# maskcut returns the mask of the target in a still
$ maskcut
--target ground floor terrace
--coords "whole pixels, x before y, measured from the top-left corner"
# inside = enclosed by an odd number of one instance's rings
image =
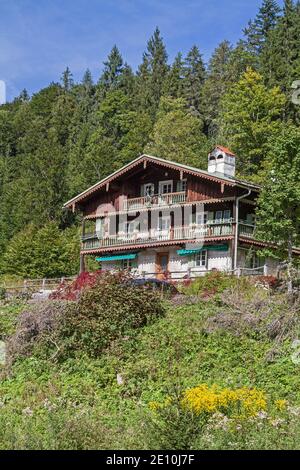
[[[83,257],[92,256],[99,263],[99,267],[104,270],[130,270],[134,274],[141,277],[155,277],[161,279],[170,279],[177,280],[193,278],[204,275],[209,272],[214,271],[219,271],[226,272],[230,274],[251,274],[272,275],[276,275],[277,263],[272,259],[263,259],[258,254],[258,250],[246,242],[239,245],[237,252],[237,266],[234,268],[234,239],[220,238],[214,242],[207,241],[200,244],[194,243],[188,243],[146,247],[148,246],[134,247],[129,247],[125,250],[116,250],[109,252],[100,250],[92,250],[95,252],[82,252],[82,263],[84,262]]]

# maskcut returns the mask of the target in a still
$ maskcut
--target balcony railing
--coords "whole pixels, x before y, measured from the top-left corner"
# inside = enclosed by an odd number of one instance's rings
[[[186,192],[184,191],[182,192],[177,192],[157,195],[147,196],[135,198],[129,198],[124,200],[122,209],[126,211],[142,209],[146,208],[150,208],[154,206],[166,206],[184,203],[186,200]]]
[[[82,239],[83,249],[88,250],[111,247],[138,244],[147,244],[156,242],[178,240],[193,240],[212,237],[233,235],[234,231],[234,227],[232,221],[225,221],[227,222],[209,224],[194,226],[188,226],[176,227],[165,230],[152,229],[152,230],[145,232],[122,233],[106,236],[102,238],[98,238],[96,233],[94,234],[85,235]]]
[[[245,237],[249,238],[253,238],[255,235],[255,226],[253,225],[241,222],[239,224],[239,235]]]

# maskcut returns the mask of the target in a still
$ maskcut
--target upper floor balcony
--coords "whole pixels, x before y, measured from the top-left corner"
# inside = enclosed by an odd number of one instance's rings
[[[185,202],[187,198],[186,191],[182,191],[178,192],[173,192],[162,194],[156,194],[139,197],[133,198],[128,198],[123,201],[122,210],[126,211],[135,210],[148,209],[154,207],[164,207],[181,204]]]
[[[180,241],[184,240],[191,241],[207,239],[218,237],[229,237],[234,235],[234,223],[231,219],[218,222],[206,224],[175,227],[169,227],[165,229],[151,229],[148,231],[140,231],[136,230],[131,233],[120,232],[114,235],[108,234],[104,236],[100,237],[95,233],[86,234],[82,239],[82,250],[92,250],[104,248],[128,246],[129,245],[146,245],[158,242]]]

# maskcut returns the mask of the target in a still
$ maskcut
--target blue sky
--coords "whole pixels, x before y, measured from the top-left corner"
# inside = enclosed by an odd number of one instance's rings
[[[32,93],[47,85],[52,81],[57,81],[65,68],[69,66],[76,80],[80,80],[87,67],[92,71],[94,79],[98,79],[103,62],[106,58],[113,44],[117,44],[125,60],[135,68],[139,64],[148,39],[156,26],[160,28],[171,60],[179,50],[185,54],[193,44],[197,44],[207,61],[214,48],[223,40],[227,39],[233,43],[240,37],[242,30],[250,18],[255,16],[262,0],[69,0],[0,0],[0,80],[6,81],[8,100],[18,95],[24,87]]]

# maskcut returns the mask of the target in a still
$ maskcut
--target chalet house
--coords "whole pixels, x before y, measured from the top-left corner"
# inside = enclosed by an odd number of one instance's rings
[[[92,255],[103,269],[134,269],[142,276],[170,277],[175,279],[198,276],[215,269],[223,271],[237,271],[241,268],[253,269],[263,266],[265,274],[273,273],[276,267],[271,259],[261,261],[255,252],[265,245],[255,238],[255,209],[259,186],[235,178],[236,156],[227,148],[218,146],[208,155],[208,171],[202,170],[153,156],[142,155],[120,169],[67,202],[64,207],[81,211],[83,215],[80,266],[82,272],[85,268],[85,258]]]

